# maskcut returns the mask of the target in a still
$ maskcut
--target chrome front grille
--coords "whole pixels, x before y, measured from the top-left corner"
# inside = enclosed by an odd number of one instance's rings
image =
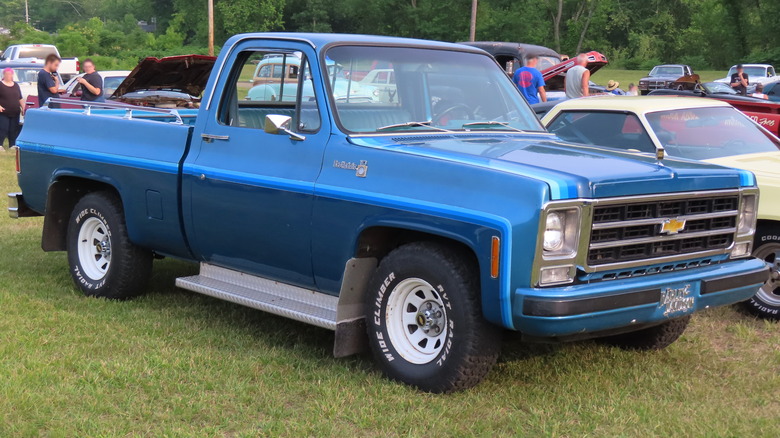
[[[693,255],[725,253],[734,242],[740,198],[738,193],[707,196],[700,193],[694,196],[670,200],[630,200],[614,204],[595,205],[593,209],[593,222],[586,263],[593,268],[604,268],[610,265],[632,262],[644,262],[653,263],[666,258],[689,254]],[[664,232],[662,228],[664,223],[671,221],[685,222],[685,227],[678,231]]]

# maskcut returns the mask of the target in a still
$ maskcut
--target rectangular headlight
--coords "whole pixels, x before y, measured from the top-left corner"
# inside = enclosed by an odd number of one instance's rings
[[[568,208],[547,211],[544,217],[543,246],[543,258],[567,257],[574,254],[577,250],[580,227],[580,208]]]
[[[757,214],[757,196],[754,194],[746,194],[742,196],[739,211],[737,230],[737,235],[740,236],[749,235],[754,233],[756,228]]]

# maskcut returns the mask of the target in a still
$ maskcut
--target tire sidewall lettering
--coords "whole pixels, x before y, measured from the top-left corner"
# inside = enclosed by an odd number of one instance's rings
[[[444,286],[439,282],[434,282],[419,275],[400,275],[392,270],[382,281],[379,287],[373,290],[371,322],[374,328],[372,332],[384,360],[389,363],[398,360],[402,361],[406,366],[421,367],[429,367],[435,364],[437,368],[443,367],[451,356],[455,342],[454,338],[455,322],[453,316],[453,306]],[[448,332],[445,346],[436,358],[425,364],[412,364],[407,362],[399,355],[390,341],[385,324],[386,307],[389,297],[397,284],[406,279],[418,276],[432,284],[436,284],[435,288],[444,303],[447,313]]]
[[[72,270],[76,281],[84,288],[95,291],[102,289],[107,284],[107,280],[111,273],[111,269],[110,266],[104,277],[97,281],[90,278],[82,272],[82,268],[78,258]],[[101,221],[105,227],[107,236],[111,239],[112,235],[111,229],[109,222],[101,212],[94,208],[84,208],[75,216],[75,222],[78,230],[80,229],[83,221],[91,217],[95,217]]]

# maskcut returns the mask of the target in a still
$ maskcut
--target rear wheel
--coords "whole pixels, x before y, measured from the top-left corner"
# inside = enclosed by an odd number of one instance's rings
[[[475,264],[466,256],[448,246],[431,243],[412,243],[394,250],[380,264],[371,281],[366,307],[367,326],[369,341],[377,363],[387,377],[431,392],[450,392],[468,388],[480,382],[496,362],[500,348],[500,331],[485,320],[482,315],[479,288],[479,278]]]
[[[690,320],[690,315],[667,321],[659,325],[619,335],[602,338],[601,341],[611,345],[627,349],[640,350],[660,350],[666,348],[677,340],[683,333],[687,327]]]
[[[770,277],[754,296],[744,302],[744,307],[752,313],[760,317],[777,320],[780,320],[780,234],[770,229],[758,229],[755,240],[756,244],[753,254],[756,258],[763,260],[769,264],[770,268]]]
[[[67,238],[68,258],[72,277],[77,286],[85,295],[117,299],[125,299],[138,295],[142,290],[151,272],[152,262],[152,253],[131,243],[127,233],[122,205],[115,195],[104,192],[86,194],[77,204],[72,212],[68,226]]]

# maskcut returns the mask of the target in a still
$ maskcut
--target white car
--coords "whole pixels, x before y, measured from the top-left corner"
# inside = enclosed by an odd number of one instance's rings
[[[47,55],[54,54],[61,58],[61,64],[58,70],[62,77],[67,80],[78,73],[80,69],[80,64],[78,58],[62,58],[56,46],[45,44],[20,44],[7,47],[0,56],[0,67],[5,63],[26,63],[43,64]]]
[[[768,64],[742,64],[744,72],[748,74],[748,80],[751,85],[755,85],[759,83],[764,84],[776,81],[778,78],[775,73],[775,70],[773,66]],[[726,77],[717,80],[714,82],[726,83],[730,83],[731,77],[736,71],[736,64],[729,69]]]
[[[109,98],[124,80],[131,72],[129,71],[97,71],[103,80],[104,97]],[[77,81],[77,79],[83,77],[85,73],[80,73],[69,80],[64,86],[65,92],[62,96],[67,97],[80,98],[82,94],[82,86]]]

